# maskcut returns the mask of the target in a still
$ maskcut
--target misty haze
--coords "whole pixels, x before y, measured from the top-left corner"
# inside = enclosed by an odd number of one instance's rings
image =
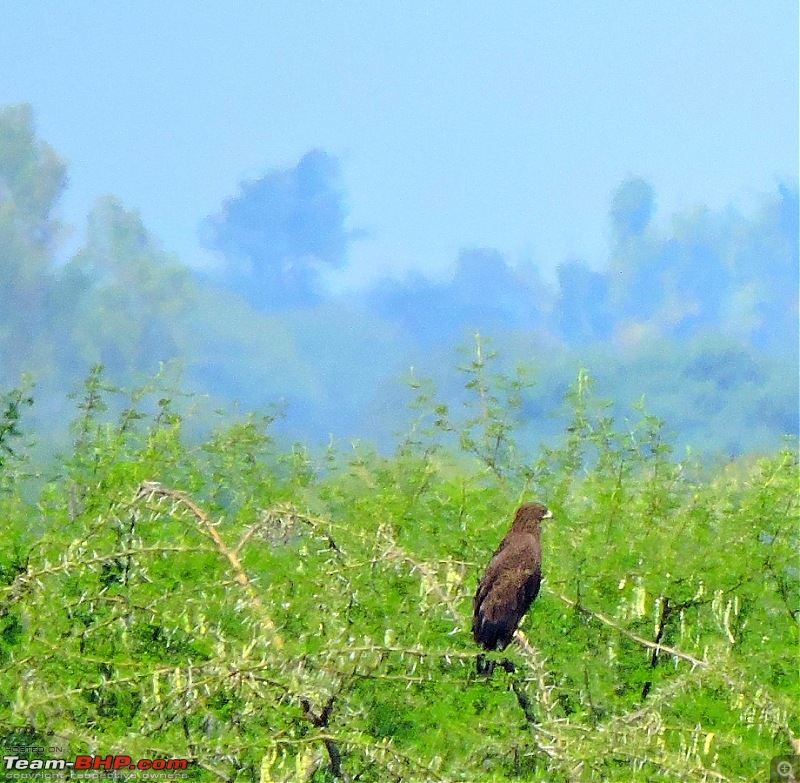
[[[607,206],[611,243],[601,268],[575,257],[562,260],[552,283],[533,264],[513,265],[495,248],[463,248],[448,280],[433,280],[418,272],[338,295],[329,293],[326,276],[347,266],[350,247],[364,238],[350,223],[339,159],[324,150],[312,149],[293,165],[269,168],[259,177],[241,182],[214,214],[198,221],[198,236],[215,257],[214,267],[198,272],[164,251],[136,211],[112,196],[100,196],[87,219],[84,245],[62,264],[56,260],[68,228],[59,220],[59,202],[68,186],[69,166],[36,130],[33,108],[20,104],[0,111],[3,275],[2,384],[10,389],[28,378],[35,386],[37,428],[58,434],[70,416],[67,396],[97,363],[103,366],[109,383],[132,389],[166,364],[176,386],[195,394],[207,410],[238,406],[279,416],[274,430],[286,438],[324,446],[330,439],[365,440],[389,451],[410,420],[410,367],[417,379],[431,379],[441,400],[457,414],[464,392],[458,368],[466,363],[478,334],[497,355],[497,373],[525,364],[529,375],[516,416],[528,455],[563,427],[563,396],[582,368],[595,380],[597,395],[614,401],[614,415],[625,420],[638,403],[667,422],[667,435],[677,447],[729,457],[753,450],[770,450],[798,429],[798,193],[796,183],[778,183],[752,214],[699,208],[670,217],[667,232],[653,225],[659,197],[649,182],[637,177],[619,183]]]

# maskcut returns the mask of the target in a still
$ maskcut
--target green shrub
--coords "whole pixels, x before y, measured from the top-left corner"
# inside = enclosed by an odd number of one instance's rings
[[[530,462],[514,439],[525,372],[510,380],[492,375],[492,355],[481,341],[466,371],[467,406],[463,411],[449,411],[425,382],[415,381],[417,419],[392,458],[357,445],[348,456],[332,450],[317,461],[301,446],[282,451],[269,434],[270,417],[222,424],[199,443],[186,436],[186,423],[157,382],[128,396],[108,386],[99,367],[87,379],[74,428],[74,448],[32,501],[7,438],[18,434],[22,396],[9,396],[0,438],[5,535],[0,553],[0,726],[4,737],[67,747],[67,752],[192,759],[191,779],[238,781],[453,781],[750,780],[767,774],[770,756],[788,752],[800,729],[792,701],[798,689],[797,458],[792,448],[762,459],[743,458],[711,471],[674,458],[662,435],[662,423],[639,408],[621,425],[593,395],[591,379],[582,372],[567,396],[573,418],[563,437]],[[469,622],[476,581],[522,497],[550,504],[557,517],[543,530],[545,587],[523,625],[524,637],[504,653],[516,663],[516,673],[477,676]]]

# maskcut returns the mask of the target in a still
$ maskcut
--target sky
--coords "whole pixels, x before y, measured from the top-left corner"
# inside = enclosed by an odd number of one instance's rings
[[[513,263],[537,263],[547,277],[563,260],[581,258],[600,269],[609,248],[608,208],[612,191],[628,176],[645,177],[655,188],[659,221],[695,207],[751,209],[782,180],[796,180],[798,169],[798,6],[795,0],[674,0],[670,2],[482,2],[303,0],[244,2],[9,2],[0,9],[0,104],[30,102],[35,109],[39,134],[68,161],[70,179],[61,214],[74,228],[72,246],[82,241],[86,215],[98,197],[111,192],[140,214],[165,249],[198,268],[214,262],[199,240],[199,224],[237,190],[239,182],[278,167],[292,167],[307,151],[319,147],[339,158],[352,228],[363,231],[335,285],[344,292],[414,271],[446,278],[462,248],[496,247]]]

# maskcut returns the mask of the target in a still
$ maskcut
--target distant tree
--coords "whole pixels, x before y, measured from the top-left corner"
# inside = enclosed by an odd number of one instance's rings
[[[224,260],[221,276],[225,284],[263,310],[317,304],[322,297],[320,274],[324,269],[337,268],[345,262],[348,244],[356,234],[345,228],[347,213],[343,194],[339,187],[339,165],[337,159],[322,150],[315,149],[303,156],[295,167],[271,170],[259,179],[242,181],[238,194],[226,200],[220,212],[206,221],[203,227],[203,240],[208,247],[219,252]]]
[[[477,331],[499,332],[504,331],[537,329],[543,324],[550,298],[544,286],[538,286],[509,265],[501,253],[492,249],[474,248],[460,251],[452,281],[441,283],[416,275],[404,281],[384,281],[366,296],[367,306],[385,318],[403,324],[413,336],[423,343],[460,340],[465,334]]]
[[[412,273],[402,280],[385,279],[380,281],[362,297],[364,307],[379,317],[397,325],[417,343],[427,345],[453,337],[456,320],[452,311],[447,304],[446,284],[435,282],[419,273]]]
[[[584,262],[576,260],[561,264],[558,268],[558,297],[556,303],[556,323],[560,335],[570,343],[581,344],[596,340],[604,340],[610,336],[612,324],[612,314],[609,307],[609,286],[608,275],[590,269]]]
[[[800,284],[800,260],[798,256],[798,214],[800,207],[797,184],[780,183],[776,197],[766,199],[756,219],[749,221],[742,220],[735,245],[731,247],[733,286],[727,317],[728,323],[739,328],[756,347],[769,350],[786,349],[796,357],[798,348],[798,288]]]
[[[701,209],[677,221],[672,237],[662,243],[658,254],[660,270],[658,284],[664,295],[662,306],[657,316],[660,334],[689,338],[699,333],[723,326],[723,304],[730,294],[730,270],[725,260],[737,231],[729,216],[714,215],[708,209]]]
[[[624,181],[613,194],[609,214],[613,236],[611,255],[609,260],[610,298],[615,318],[624,328],[627,323],[638,324],[653,318],[664,302],[664,292],[661,285],[664,259],[660,257],[660,244],[648,229],[655,205],[653,187],[640,177]]]
[[[497,250],[477,248],[461,251],[452,285],[452,297],[464,324],[472,330],[530,329],[538,326],[542,319],[545,303]]]
[[[617,188],[612,198],[610,213],[613,227],[618,239],[638,236],[642,234],[649,224],[653,214],[655,203],[653,186],[642,178],[633,178],[625,181]]]
[[[86,245],[66,266],[59,278],[65,290],[77,296],[72,327],[72,335],[77,353],[85,364],[100,362],[111,371],[154,370],[159,363],[181,354],[180,316],[190,308],[193,291],[188,270],[175,259],[161,251],[144,226],[138,212],[127,210],[115,197],[107,196],[100,199],[89,216]]]
[[[28,104],[0,107],[0,302],[0,348],[2,352],[4,376],[14,376],[22,369],[29,370],[34,362],[41,368],[49,363],[50,350],[46,339],[52,283],[53,254],[62,235],[62,226],[53,213],[67,184],[66,166],[53,149],[36,136],[33,112]]]
[[[758,215],[749,219],[731,209],[719,214],[702,207],[674,217],[671,233],[665,238],[646,228],[652,206],[652,190],[639,180],[622,184],[612,200],[611,217],[615,238],[609,263],[610,301],[618,335],[638,341],[646,337],[666,336],[685,339],[716,332],[733,336],[761,350],[797,350],[798,289],[798,188],[780,184],[777,195],[766,199]]]

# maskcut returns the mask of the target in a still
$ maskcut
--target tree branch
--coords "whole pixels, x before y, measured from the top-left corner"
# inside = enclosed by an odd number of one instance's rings
[[[327,702],[319,714],[315,713],[310,702],[306,697],[300,700],[304,710],[304,715],[312,724],[316,728],[328,728],[329,721],[331,712],[335,702],[335,695],[331,695]],[[325,747],[329,757],[331,774],[336,778],[345,780],[349,780],[341,768],[342,759],[341,752],[337,744],[331,737],[323,736],[321,739]]]
[[[604,614],[590,610],[563,594],[553,593],[557,598],[578,611],[610,627],[639,644],[658,653],[661,652],[686,661],[697,667],[709,668],[709,663],[679,650],[641,637],[625,629]]]
[[[199,523],[202,530],[211,538],[220,554],[227,559],[235,575],[235,580],[246,592],[251,605],[259,613],[262,627],[267,631],[271,643],[278,649],[283,649],[284,643],[275,624],[267,612],[260,598],[253,588],[249,578],[246,573],[238,554],[238,549],[232,549],[227,546],[207,514],[185,493],[165,487],[157,482],[146,481],[141,484],[134,502],[158,497],[168,498],[189,510]]]

